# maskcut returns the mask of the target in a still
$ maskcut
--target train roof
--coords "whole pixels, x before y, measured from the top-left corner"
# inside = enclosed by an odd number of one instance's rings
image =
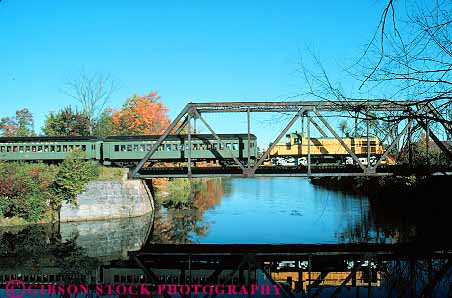
[[[104,141],[108,141],[129,140],[158,140],[162,135],[137,135],[135,136],[111,136],[104,138]],[[218,134],[216,135],[222,139],[239,139],[237,138],[245,139],[249,138],[247,134]],[[191,137],[193,139],[215,139],[212,134],[192,134]],[[166,140],[174,140],[187,139],[189,135],[185,134],[181,135],[168,135]],[[254,134],[250,134],[250,139],[256,140],[256,136]]]
[[[64,141],[68,142],[73,141],[92,141],[101,140],[97,137],[91,136],[36,136],[34,137],[0,137],[0,143],[10,143],[31,142],[56,141]]]
[[[357,139],[355,140],[362,139],[367,139],[367,136],[363,135],[364,136],[356,136],[358,137],[352,136],[341,136],[342,139]],[[294,132],[286,134],[286,137],[299,137],[301,136],[301,132]],[[327,137],[321,136],[317,137],[313,136],[310,137],[313,139],[336,139],[336,137],[332,136]],[[378,139],[378,137],[376,136],[369,135],[369,139]],[[307,138],[307,137],[304,133],[303,138]]]
[[[136,135],[132,136],[128,135],[129,136],[110,136],[103,138],[92,136],[46,136],[24,137],[0,137],[0,143],[11,143],[34,142],[51,142],[62,141],[66,142],[77,141],[77,142],[84,141],[102,141],[109,142],[118,141],[125,140],[123,141],[140,140],[138,141],[147,140],[158,140],[160,137],[160,135]],[[216,134],[222,139],[232,139],[237,138],[247,139],[248,135],[246,134]],[[209,134],[192,134],[191,137],[193,139],[214,139],[213,135]],[[169,140],[174,140],[187,139],[189,135],[168,135],[166,139]],[[254,134],[250,134],[251,139],[256,140],[256,136]]]

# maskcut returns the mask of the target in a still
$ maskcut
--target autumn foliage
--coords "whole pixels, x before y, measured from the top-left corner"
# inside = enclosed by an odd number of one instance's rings
[[[112,116],[113,130],[113,134],[122,135],[143,135],[162,134],[167,127],[169,126],[170,122],[167,114],[168,110],[160,101],[160,96],[157,95],[157,92],[153,91],[147,95],[141,96],[135,94],[131,98],[127,99],[124,105],[119,111],[113,112]]]

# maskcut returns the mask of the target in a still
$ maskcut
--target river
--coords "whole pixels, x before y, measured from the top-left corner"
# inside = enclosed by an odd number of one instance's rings
[[[397,202],[400,198],[370,198],[341,191],[327,189],[311,184],[309,180],[302,178],[277,177],[273,178],[240,179],[227,179],[208,181],[208,190],[204,189],[195,193],[190,200],[193,203],[179,207],[161,208],[157,210],[157,229],[160,221],[173,225],[168,237],[154,232],[154,243],[244,244],[249,243],[288,244],[387,243],[404,243],[420,240],[432,233],[431,229],[447,233],[447,225],[437,212],[420,207],[415,209],[410,202]],[[177,233],[180,238],[175,237],[172,233]]]
[[[248,179],[213,179],[199,183],[194,192],[182,192],[184,197],[173,195],[163,197],[157,192],[155,213],[140,217],[119,220],[41,225],[4,228],[0,229],[0,297],[5,297],[5,287],[11,279],[19,279],[30,282],[99,283],[103,284],[116,283],[146,282],[147,273],[132,255],[141,254],[141,262],[153,270],[160,282],[179,282],[184,274],[176,270],[187,267],[187,257],[176,255],[172,258],[145,255],[156,245],[165,244],[316,244],[320,245],[381,243],[386,244],[429,243],[438,239],[450,239],[448,217],[437,208],[433,210],[406,200],[411,198],[372,198],[316,186],[305,178],[274,178]],[[426,291],[434,297],[443,297],[451,294],[452,271],[448,253],[447,257],[429,255],[406,259],[401,256],[389,259],[372,257],[354,273],[353,281],[341,297],[381,297],[417,295]],[[306,272],[308,267],[296,267],[304,270],[300,284],[298,272],[280,272],[282,263],[270,263],[272,278],[296,290],[293,297],[301,297],[311,291],[324,289],[317,297],[329,297],[351,272],[353,265],[364,258],[363,254],[345,257],[330,255],[310,259],[313,274]],[[214,270],[193,271],[193,276],[212,275]],[[429,290],[428,285],[441,273],[441,278],[435,281],[435,290]],[[220,274],[217,282],[223,282],[228,279]],[[325,278],[323,282],[314,281],[317,275]],[[259,270],[259,282],[266,279]],[[192,278],[190,282],[201,282]],[[233,281],[241,282],[237,276]],[[229,269],[223,268],[226,275]]]

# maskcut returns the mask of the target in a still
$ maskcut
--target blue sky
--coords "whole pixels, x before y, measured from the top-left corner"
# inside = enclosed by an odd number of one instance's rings
[[[120,84],[121,89],[112,96],[110,107],[119,108],[126,98],[135,93],[142,94],[157,90],[173,118],[187,102],[283,100],[306,90],[303,79],[296,72],[300,59],[308,59],[307,48],[314,49],[334,78],[343,78],[342,69],[353,63],[371,37],[385,1],[377,0],[333,1],[178,1],[97,1],[3,0],[0,4],[0,116],[12,115],[17,109],[28,107],[35,116],[37,131],[41,128],[46,114],[76,102],[61,91],[64,83],[81,71],[108,73]],[[214,126],[220,131],[232,126],[215,122]],[[353,82],[346,80],[348,89],[354,89]]]

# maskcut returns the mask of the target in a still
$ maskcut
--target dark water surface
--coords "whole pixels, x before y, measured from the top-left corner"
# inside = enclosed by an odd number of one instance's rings
[[[273,244],[284,243],[334,243],[352,241],[346,236],[364,221],[368,221],[369,203],[367,199],[332,191],[316,188],[307,179],[293,178],[261,178],[259,179],[233,179],[225,186],[227,190],[219,204],[205,212],[204,222],[209,225],[209,230],[205,237],[195,237],[195,241],[202,243],[269,243]],[[376,241],[372,235],[369,241]]]
[[[292,244],[384,243],[403,243],[424,240],[434,234],[443,233],[443,239],[447,239],[447,215],[441,215],[439,211],[419,206],[409,198],[391,197],[370,198],[334,190],[330,190],[311,184],[308,179],[299,178],[277,177],[279,178],[227,179],[206,182],[211,185],[206,190],[196,193],[187,205],[171,206],[157,210],[156,223],[152,241],[158,243],[243,244],[247,243]],[[161,222],[166,227],[171,224],[172,230],[158,230]]]
[[[337,290],[340,297],[414,297],[419,296],[450,297],[452,293],[451,245],[437,254],[404,255],[399,253],[382,256],[375,251],[371,253],[322,254],[318,251],[298,256],[285,254],[283,259],[271,257],[265,262],[246,265],[241,273],[236,270],[243,260],[241,255],[230,257],[215,256],[197,257],[181,254],[168,257],[169,250],[149,254],[157,244],[319,244],[329,247],[344,243],[346,248],[378,243],[407,247],[428,246],[440,239],[444,245],[450,238],[449,210],[443,206],[433,203],[435,196],[425,197],[426,204],[412,198],[394,197],[369,198],[314,186],[305,178],[263,178],[259,179],[220,179],[207,181],[197,191],[186,198],[175,197],[157,198],[157,207],[154,213],[141,217],[119,220],[0,228],[0,297],[6,297],[6,289],[9,281],[18,279],[28,283],[55,283],[125,284],[150,282],[150,270],[159,283],[201,283],[214,276],[213,283],[226,283],[243,284],[247,278],[259,284],[268,284],[271,280],[285,287],[290,294],[276,297],[329,297]],[[345,287],[338,289],[348,279]],[[217,297],[232,297],[225,294]]]

